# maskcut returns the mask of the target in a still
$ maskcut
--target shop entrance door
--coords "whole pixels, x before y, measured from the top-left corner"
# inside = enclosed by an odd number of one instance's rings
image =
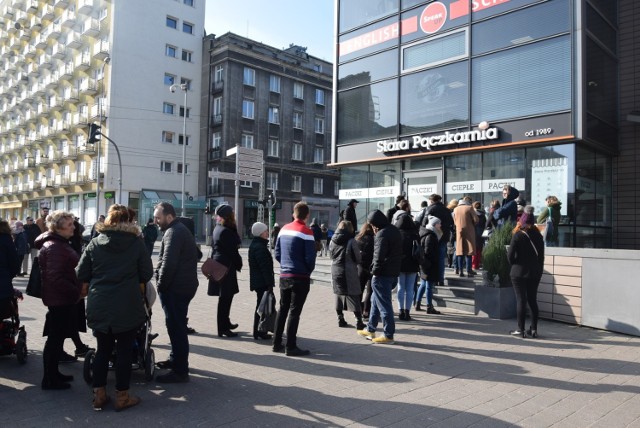
[[[442,181],[442,172],[441,168],[436,170],[428,170],[416,172],[409,172],[404,174],[405,182],[405,189],[409,203],[410,203],[413,215],[416,216],[421,209],[421,202],[426,200],[430,195],[435,193],[441,195],[443,190]]]

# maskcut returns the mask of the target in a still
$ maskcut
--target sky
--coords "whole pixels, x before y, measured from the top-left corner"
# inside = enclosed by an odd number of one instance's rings
[[[288,48],[291,43],[307,48],[308,54],[333,63],[333,41],[334,35],[333,24],[334,0],[206,0],[205,13],[205,29],[207,34],[221,35],[230,31],[244,37],[278,48]]]

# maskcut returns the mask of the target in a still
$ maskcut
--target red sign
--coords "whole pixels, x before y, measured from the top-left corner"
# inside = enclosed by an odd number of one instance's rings
[[[440,30],[445,24],[447,16],[447,9],[445,5],[439,2],[435,2],[428,5],[421,14],[420,22],[420,26],[423,32],[427,34],[432,34]]]
[[[509,2],[511,0],[458,0],[450,4],[450,19],[452,20],[464,16],[468,15],[469,11],[469,3],[471,3],[471,8],[472,12],[476,12],[496,6],[503,3]]]

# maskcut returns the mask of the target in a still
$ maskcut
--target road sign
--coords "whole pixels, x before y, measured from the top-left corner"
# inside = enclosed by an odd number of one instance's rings
[[[262,171],[262,169],[244,168],[239,168],[239,174],[248,175],[257,177],[261,177],[263,176]]]
[[[208,176],[210,178],[214,178],[226,180],[236,180],[236,173],[231,173],[221,172],[209,171]],[[238,174],[237,179],[241,181],[257,182],[258,183],[262,181],[262,176],[251,175],[240,173],[242,174]]]
[[[262,159],[263,155],[263,150],[257,149],[252,149],[244,147],[238,147],[239,153],[244,156],[249,156],[258,157]]]
[[[241,168],[245,168],[262,169],[262,160],[258,161],[246,160],[241,156],[240,160],[239,161],[239,167]]]

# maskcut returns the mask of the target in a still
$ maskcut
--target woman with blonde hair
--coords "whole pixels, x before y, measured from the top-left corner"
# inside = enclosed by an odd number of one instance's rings
[[[141,399],[129,394],[133,346],[137,330],[147,320],[140,284],[146,284],[153,275],[153,267],[144,243],[139,237],[141,232],[139,226],[131,221],[131,211],[124,205],[114,204],[109,209],[104,223],[98,223],[96,229],[99,234],[91,240],[81,257],[76,269],[78,277],[88,289],[87,310],[88,326],[92,328],[97,341],[97,350],[93,368],[94,410],[102,410],[109,400],[106,391],[107,375],[110,356],[115,345],[117,356],[115,367],[116,381],[116,398],[115,407],[117,411],[137,405]]]

